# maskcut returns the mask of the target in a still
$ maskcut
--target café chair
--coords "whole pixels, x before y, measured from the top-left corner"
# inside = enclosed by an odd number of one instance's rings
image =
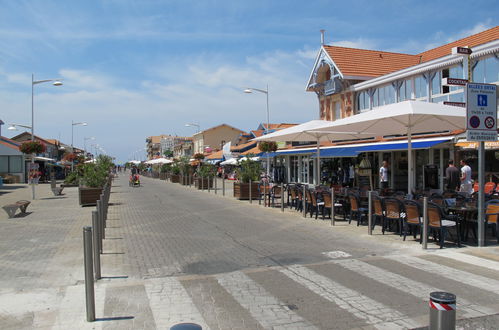
[[[410,200],[405,200],[404,203],[405,212],[404,225],[404,235],[403,239],[405,242],[408,230],[411,229],[415,240],[418,232],[419,232],[420,238],[421,243],[422,231],[422,213],[421,206],[418,202]]]
[[[384,221],[390,224],[396,223],[398,228],[399,235],[402,236],[402,231],[404,215],[404,207],[402,201],[396,198],[388,197],[383,200],[384,210]]]
[[[382,233],[384,234],[385,230],[385,217],[383,204],[383,200],[380,196],[376,195],[372,195],[373,209],[373,214],[374,220],[372,225],[372,229],[374,229],[377,222],[381,225],[382,229]]]
[[[491,200],[487,202],[486,207],[485,217],[486,223],[485,228],[489,227],[489,225],[492,229],[493,233],[495,232],[495,236],[499,244],[499,200]]]
[[[459,248],[461,246],[460,239],[459,221],[449,220],[444,213],[441,206],[433,202],[429,202],[427,210],[428,221],[428,225],[430,229],[434,232],[434,237],[436,237],[435,233],[439,234],[440,247],[442,250],[446,235],[451,227],[456,227],[456,242]]]
[[[353,193],[349,193],[348,198],[348,199],[350,203],[350,212],[349,225],[354,217],[354,215],[357,221],[357,226],[359,226],[362,221],[362,218],[367,218],[368,209],[363,207],[361,207],[360,198],[359,196]]]

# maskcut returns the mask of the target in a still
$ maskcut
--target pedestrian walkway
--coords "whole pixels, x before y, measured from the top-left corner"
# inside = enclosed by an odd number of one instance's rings
[[[282,214],[278,211],[157,180],[142,178],[143,187],[128,187],[126,176],[122,175],[113,184],[103,254],[101,258],[103,279],[96,283],[96,323],[85,322],[81,227],[90,223],[90,212],[96,208],[82,208],[77,205],[76,188],[69,188],[60,199],[45,199],[51,192],[40,187],[40,199],[33,202],[32,213],[23,218],[1,219],[0,323],[3,329],[166,329],[177,323],[192,322],[202,325],[203,329],[392,329],[421,327],[428,325],[428,298],[431,291],[447,291],[457,294],[459,327],[493,329],[499,322],[498,248],[472,249],[446,249],[441,251],[423,252],[418,243],[401,248],[390,241],[380,244],[366,236],[351,237],[355,232],[302,218],[294,213]]]

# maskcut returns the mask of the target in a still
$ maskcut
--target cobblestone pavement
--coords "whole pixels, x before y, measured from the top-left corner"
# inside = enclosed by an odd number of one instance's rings
[[[86,323],[82,263],[82,227],[90,224],[92,207],[78,207],[77,188],[66,188],[64,196],[52,197],[49,184],[37,187],[38,198],[29,206],[27,215],[9,220],[4,212],[0,217],[0,329],[166,329],[180,322],[195,322],[207,329],[390,329],[425,327],[428,323],[428,297],[430,292],[440,290],[456,293],[458,299],[458,327],[464,329],[494,329],[499,322],[499,247],[457,249],[450,245],[441,251],[432,244],[427,252],[423,252],[419,244],[411,239],[403,243],[398,235],[381,235],[377,227],[373,236],[368,236],[365,228],[338,222],[333,228],[328,221],[305,219],[293,211],[267,208],[232,198],[228,182],[225,198],[218,189],[218,194],[147,178],[142,179],[143,187],[129,187],[124,174],[113,183],[103,254],[101,258],[103,279],[96,282],[96,322]],[[19,184],[16,189],[0,190],[0,206],[22,199],[30,199],[30,189]]]

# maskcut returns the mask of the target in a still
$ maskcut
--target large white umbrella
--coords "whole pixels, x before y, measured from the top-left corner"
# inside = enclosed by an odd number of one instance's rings
[[[231,158],[227,160],[221,162],[220,165],[238,165],[238,160],[235,158]]]
[[[406,101],[398,103],[392,104],[380,107],[357,115],[331,122],[328,126],[313,130],[319,132],[349,132],[356,131],[368,136],[382,136],[400,134],[407,134],[408,142],[408,161],[409,165],[408,176],[408,194],[412,192],[413,184],[412,179],[413,175],[412,158],[412,145],[411,138],[413,133],[424,133],[465,129],[465,124],[466,110],[460,107],[450,106],[436,103],[417,101]]]
[[[150,164],[168,164],[173,163],[173,161],[169,159],[163,158],[158,158],[151,160],[145,163]]]
[[[130,161],[129,162],[129,163],[138,164],[139,164],[142,162],[138,160],[132,160]]]
[[[273,133],[261,136],[252,140],[253,141],[293,141],[297,142],[302,141],[316,141],[317,155],[317,160],[316,181],[318,185],[320,182],[320,141],[329,141],[348,138],[358,138],[359,132],[355,131],[348,132],[344,131],[339,132],[329,131],[322,131],[322,128],[329,127],[332,122],[324,120],[313,120],[308,122],[277,131]]]

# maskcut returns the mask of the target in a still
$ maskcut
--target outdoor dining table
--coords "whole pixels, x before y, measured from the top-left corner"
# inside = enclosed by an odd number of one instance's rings
[[[477,223],[476,215],[477,216],[478,209],[476,205],[454,205],[446,207],[447,211],[448,211],[458,215],[458,218],[460,222],[461,232],[461,237],[462,241],[467,241],[469,231],[471,227],[471,229],[477,241],[477,237],[475,227]]]

